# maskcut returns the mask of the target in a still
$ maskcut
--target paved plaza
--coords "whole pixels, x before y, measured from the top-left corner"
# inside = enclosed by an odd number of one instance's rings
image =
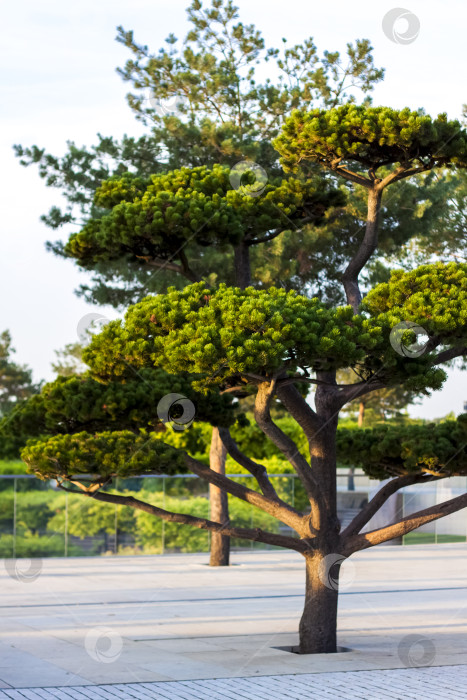
[[[467,545],[451,544],[433,546],[384,546],[361,553],[344,564],[340,600],[338,642],[343,651],[333,655],[300,656],[287,650],[298,642],[297,628],[303,602],[304,564],[300,554],[276,551],[235,552],[230,568],[212,569],[206,565],[207,554],[134,557],[109,557],[53,559],[14,562],[7,560],[1,571],[0,698],[173,698],[318,698],[464,698],[467,678]]]
[[[429,699],[450,700],[454,698],[465,698],[465,688],[467,684],[467,665],[378,671],[345,672],[224,679],[135,684],[125,684],[37,689],[11,690],[0,691],[0,700],[43,700],[47,698],[55,698],[59,700],[151,700],[262,700],[266,699],[315,700],[347,699],[352,700],[412,700]]]

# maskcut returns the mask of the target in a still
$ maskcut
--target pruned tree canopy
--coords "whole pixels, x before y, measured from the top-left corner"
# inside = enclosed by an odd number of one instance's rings
[[[348,384],[346,395],[363,391],[402,381],[412,389],[439,388],[446,374],[436,365],[448,356],[462,356],[466,342],[466,321],[467,265],[454,263],[423,266],[412,272],[394,271],[389,282],[378,286],[368,294],[363,303],[363,314],[355,315],[350,307],[327,308],[317,299],[311,299],[279,289],[262,290],[229,288],[222,285],[215,291],[198,282],[182,291],[171,290],[167,295],[149,297],[128,310],[123,324],[119,321],[110,322],[93,340],[83,355],[95,375],[106,380],[128,374],[128,367],[163,366],[171,372],[186,370],[204,375],[203,384],[231,385],[234,381],[248,382],[251,378],[270,379],[282,371],[288,373],[287,384],[294,376],[297,380],[315,382],[309,373],[354,366],[362,377],[364,386]],[[421,325],[427,332],[430,351],[409,364],[402,353],[394,352],[389,337],[394,326],[403,321]],[[409,329],[401,340],[410,345],[413,332]]]
[[[117,477],[126,477],[136,474],[141,475],[158,473],[163,474],[178,474],[188,471],[186,467],[183,452],[165,443],[156,437],[142,430],[138,433],[123,431],[103,431],[94,435],[87,432],[59,435],[43,439],[38,443],[25,447],[22,454],[24,461],[35,465],[36,472],[44,479],[56,478],[58,482],[67,481],[73,482],[82,480],[86,484],[96,481],[100,484],[108,482]]]
[[[367,429],[339,429],[337,436],[338,454],[341,462],[354,466],[361,466],[370,477],[383,480],[391,476],[400,476],[412,474],[429,474],[441,477],[447,477],[467,474],[467,414],[462,414],[455,420],[447,420],[437,424],[396,426],[382,425]]]
[[[458,121],[448,121],[445,113],[433,119],[420,110],[416,112],[405,109],[399,111],[389,108],[347,104],[328,110],[296,111],[287,119],[281,134],[273,143],[281,155],[281,161],[286,169],[295,171],[308,162],[321,165],[352,183],[362,186],[367,189],[367,217],[364,236],[361,238],[357,252],[346,266],[342,278],[347,299],[356,313],[362,299],[358,277],[378,247],[380,217],[383,191],[391,184],[436,168],[467,167],[467,132]]]
[[[219,402],[223,396],[241,392],[249,384],[259,393],[266,385],[287,403],[294,382],[309,382],[332,391],[332,405],[338,409],[360,393],[396,382],[420,391],[440,387],[446,375],[438,364],[467,352],[467,265],[454,263],[425,266],[410,273],[394,272],[389,283],[375,288],[364,301],[364,314],[355,317],[350,306],[330,310],[318,302],[284,290],[241,290],[224,286],[212,291],[199,282],[180,292],[173,290],[164,296],[150,297],[129,309],[124,323],[113,321],[97,334],[83,354],[94,376],[108,385],[89,379],[60,379],[43,389],[44,424],[48,429],[67,434],[47,441],[46,462],[38,460],[42,442],[27,448],[23,456],[40,475],[55,446],[58,452],[83,448],[86,436],[81,431],[75,443],[69,435],[86,425],[90,435],[89,464],[84,456],[80,466],[86,474],[96,462],[94,454],[104,443],[91,436],[103,419],[113,421],[116,428],[133,427],[133,437],[125,431],[122,449],[136,450],[142,438],[138,430],[155,428],[160,421],[155,417],[153,425],[148,419],[148,405],[154,405],[158,397],[176,389],[189,395],[190,387],[158,368],[162,365],[171,372],[189,371],[195,387],[210,391],[205,399],[198,398],[198,418],[222,424]],[[391,459],[383,460],[384,446],[389,444],[387,456],[408,443],[401,436],[416,443],[419,436],[429,437],[429,428],[419,426],[398,430],[352,431],[338,438],[352,460],[360,449],[360,461],[371,476],[433,472],[437,458],[444,469],[446,451],[435,450],[429,461],[430,445],[420,443],[416,459],[398,457],[397,468]],[[428,337],[426,354],[409,360],[394,349],[389,337],[392,328],[402,320],[423,324]],[[330,370],[353,365],[363,374],[361,384],[337,385],[328,377]],[[432,432],[431,450],[443,444],[448,429],[444,423]],[[71,473],[66,459],[59,459],[53,468],[64,478]],[[459,443],[466,428],[461,420],[452,435]],[[413,340],[410,328],[400,337],[401,346]],[[225,427],[233,422],[230,404],[226,406]],[[106,433],[102,440],[118,441],[118,433]],[[294,392],[294,399],[308,413],[304,399]],[[464,468],[462,455],[450,467]],[[216,387],[222,392],[215,403],[212,390]],[[163,470],[154,455],[153,469]],[[139,463],[136,459],[133,473],[138,474]],[[133,379],[136,370],[140,376],[139,383]],[[154,391],[147,391],[150,380]]]
[[[138,260],[140,264],[177,272],[192,281],[212,271],[202,265],[196,274],[184,248],[190,242],[197,246],[224,245],[249,247],[274,238],[285,230],[322,222],[330,207],[342,205],[345,200],[341,192],[320,179],[303,181],[293,178],[257,182],[253,162],[251,172],[245,162],[245,169],[236,174],[224,166],[185,168],[165,174],[155,175],[145,180],[127,173],[121,177],[105,181],[96,191],[95,201],[101,212],[99,217],[91,219],[80,232],[71,235],[63,250],[64,254],[77,260],[82,267],[92,269],[97,263],[126,257],[131,261]]]
[[[71,435],[85,431],[90,434],[111,429],[115,431],[124,430],[139,434],[145,431],[165,432],[163,414],[158,410],[159,402],[168,394],[179,394],[191,402],[197,419],[204,422],[227,427],[237,420],[233,398],[212,392],[203,395],[194,390],[192,385],[196,377],[181,373],[176,376],[167,374],[163,369],[142,368],[139,372],[129,368],[125,381],[105,383],[94,380],[90,376],[60,377],[44,386],[40,393],[18,404],[13,412],[0,422],[1,453],[3,457],[16,457],[29,438],[41,436]]]
[[[386,107],[370,107],[363,105],[345,104],[330,110],[295,111],[286,121],[282,133],[273,143],[281,155],[283,166],[294,170],[303,162],[310,161],[321,164],[348,179],[369,188],[377,178],[380,189],[393,182],[413,174],[437,167],[467,166],[467,133],[458,120],[448,120],[445,113],[434,119],[421,110],[413,112],[409,109],[397,110]],[[394,165],[398,166],[382,177],[377,176],[377,170]],[[363,175],[361,171],[368,171],[369,177]]]
[[[444,173],[467,167],[467,135],[458,122],[413,111],[354,104],[353,85],[366,94],[383,75],[374,65],[368,41],[347,45],[347,62],[336,51],[319,57],[312,39],[283,51],[267,48],[257,28],[241,23],[232,0],[212,0],[210,9],[194,0],[188,12],[192,27],[180,49],[173,33],[159,54],[136,42],[132,32],[119,28],[118,40],[134,53],[120,74],[136,91],[127,97],[138,118],[152,126],[151,138],[117,141],[102,136],[94,149],[77,149],[72,142],[64,158],[54,158],[41,149],[16,147],[24,163],[36,162],[48,184],[63,190],[71,208],[65,213],[55,207],[44,220],[52,228],[74,221],[76,206],[84,218],[67,242],[50,247],[94,273],[94,286],[82,289],[91,299],[119,304],[137,298],[123,321],[111,321],[82,354],[90,375],[54,383],[17,413],[18,424],[29,419],[38,436],[21,452],[31,471],[97,501],[140,509],[164,520],[208,530],[214,535],[245,538],[298,551],[306,560],[306,606],[300,623],[300,652],[336,652],[337,590],[323,579],[322,568],[331,557],[336,582],[341,561],[355,552],[390,540],[467,506],[467,493],[364,534],[362,529],[391,495],[404,486],[430,482],[451,474],[466,473],[464,417],[444,427],[399,431],[337,433],[340,409],[353,400],[395,386],[417,394],[440,388],[447,376],[441,365],[467,356],[467,265],[444,262],[389,274],[381,259],[370,262],[374,252],[392,253],[414,236],[429,235],[431,225],[453,220],[445,181],[438,186],[434,168]],[[106,489],[114,477],[187,470],[222,491],[260,509],[291,529],[285,534],[239,525],[218,513],[208,519],[171,511]],[[239,448],[229,431],[234,419],[235,399],[246,395],[253,401],[256,426],[290,464],[301,483],[309,505],[302,513],[279,497],[264,465]],[[214,426],[210,465],[163,441],[151,404],[177,386],[185,396],[200,393],[198,418],[210,420]],[[393,476],[344,530],[337,513],[336,459],[339,448],[362,463],[370,476]],[[221,472],[225,452],[255,479],[256,488],[248,488]],[[270,412],[277,400],[305,437],[299,441],[281,429]],[[277,62],[279,81],[258,81],[254,69],[259,60]],[[337,383],[336,371],[350,368],[360,379],[355,383]],[[296,385],[316,386],[313,408]],[[396,202],[382,204],[383,190],[393,184]],[[410,351],[421,330],[427,340],[419,352]],[[291,175],[282,176],[274,145]],[[360,286],[366,273],[365,285],[374,287],[363,300]],[[257,168],[268,171],[258,187]],[[180,291],[180,277],[194,283]],[[251,277],[251,259],[255,256],[257,272]],[[310,298],[317,288],[324,298]],[[240,173],[231,168],[242,161]]]
[[[462,419],[453,426],[451,443],[446,444],[442,431],[433,432],[431,448],[439,450],[431,462],[427,448],[416,447],[416,438],[427,438],[427,432],[406,436],[388,433],[380,437],[389,452],[377,467],[370,456],[364,467],[371,476],[394,476],[343,531],[339,523],[336,502],[337,427],[339,411],[349,402],[376,390],[399,384],[417,393],[441,388],[446,376],[441,364],[467,356],[467,265],[458,263],[424,265],[410,272],[394,271],[388,282],[375,286],[355,312],[351,305],[329,308],[323,302],[278,288],[261,289],[218,286],[197,282],[180,291],[172,287],[166,295],[149,296],[129,309],[123,321],[111,321],[83,351],[83,359],[89,366],[94,388],[84,398],[84,413],[93,421],[92,405],[102,414],[101,391],[109,391],[117,429],[57,434],[31,441],[21,454],[31,470],[42,478],[55,477],[62,489],[77,488],[86,496],[99,501],[137,508],[165,520],[208,530],[216,535],[239,537],[295,550],[305,557],[307,564],[307,595],[300,630],[302,652],[335,651],[336,596],[320,578],[320,564],[331,553],[345,558],[355,552],[402,535],[466,506],[467,493],[370,532],[360,532],[388,497],[404,486],[432,481],[450,473],[466,473],[465,450],[460,443],[466,429]],[[162,371],[170,385],[184,371],[196,392],[206,392],[207,409],[217,408],[209,396],[217,391],[219,398],[254,395],[254,422],[290,464],[301,481],[310,507],[302,513],[279,497],[264,465],[240,450],[226,423],[220,427],[220,418],[213,417],[223,447],[234,460],[255,478],[258,490],[249,488],[208,466],[184,450],[169,445],[149,431],[147,409],[138,423],[135,403],[115,400],[113,385],[129,386],[137,373]],[[293,530],[291,535],[173,512],[129,496],[105,491],[114,477],[171,470],[191,472],[210,484],[272,516]],[[307,460],[292,437],[281,430],[270,414],[276,397],[298,425],[311,449]],[[345,450],[377,451],[372,435],[364,445],[365,433],[343,436]],[[350,367],[362,378],[358,383],[336,384],[336,370]],[[310,406],[297,388],[297,382],[316,385],[314,408]],[[417,336],[418,323],[427,339],[421,352],[406,355]],[[119,417],[135,419],[133,432],[118,423]],[[58,405],[58,413],[68,410]]]

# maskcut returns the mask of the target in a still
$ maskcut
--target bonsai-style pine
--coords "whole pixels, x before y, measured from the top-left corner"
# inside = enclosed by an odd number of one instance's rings
[[[108,430],[125,430],[134,434],[142,441],[154,432],[154,440],[164,435],[169,428],[165,424],[174,424],[176,429],[184,430],[194,410],[199,420],[218,426],[231,426],[237,419],[233,398],[215,393],[201,394],[193,389],[194,377],[183,373],[173,376],[161,369],[147,368],[137,372],[129,371],[125,381],[100,383],[88,375],[61,377],[43,386],[41,392],[21,401],[0,423],[0,455],[5,458],[17,458],[19,452],[30,438],[60,435],[74,435],[81,432],[96,433]],[[160,404],[170,393],[185,397],[185,404],[174,400]]]
[[[378,224],[383,192],[390,184],[434,168],[467,167],[467,133],[456,120],[448,121],[444,113],[433,119],[422,111],[414,112],[407,108],[399,111],[385,107],[370,107],[347,104],[328,110],[295,111],[286,121],[282,133],[273,143],[281,155],[283,166],[293,170],[308,162],[317,163],[355,184],[363,186],[368,191],[368,210],[366,228],[358,254],[354,256],[346,268],[342,278],[348,302],[357,310],[362,298],[358,284],[358,276],[378,246]]]
[[[318,299],[310,299],[281,289],[257,290],[225,287],[209,288],[202,282],[155,297],[148,297],[128,310],[124,322],[112,321],[93,340],[83,355],[93,376],[101,382],[125,382],[132,373],[162,368],[171,374],[186,371],[194,375],[194,389],[229,396],[251,392],[255,397],[255,420],[259,428],[291,464],[307,493],[309,507],[305,513],[299,512],[277,495],[263,465],[240,451],[225,425],[218,430],[229,455],[255,477],[258,490],[250,489],[211,469],[183,450],[170,451],[177,470],[184,468],[226,492],[257,507],[291,528],[292,535],[250,529],[167,511],[124,495],[106,493],[102,490],[115,476],[166,471],[170,459],[160,439],[142,451],[141,437],[132,432],[75,433],[46,437],[28,445],[21,455],[32,471],[42,478],[55,478],[63,489],[73,488],[96,500],[138,508],[166,520],[295,550],[304,557],[306,572],[305,608],[300,623],[300,653],[336,652],[337,583],[340,564],[353,553],[391,539],[467,506],[467,493],[370,532],[360,532],[387,497],[404,486],[467,472],[464,418],[448,425],[421,427],[403,437],[385,432],[386,453],[381,451],[381,435],[365,431],[343,433],[344,447],[373,477],[394,477],[343,532],[336,511],[336,478],[337,428],[339,411],[351,400],[374,390],[400,384],[418,393],[440,388],[446,375],[440,365],[467,354],[467,264],[425,265],[409,273],[394,272],[388,284],[378,285],[365,297],[360,314],[355,315],[351,307],[326,308]],[[395,350],[391,330],[402,321],[423,325],[429,340],[424,354],[410,358]],[[281,430],[271,417],[270,406],[276,396],[307,437],[310,447],[309,459],[304,459],[293,440]],[[356,368],[363,379],[356,384],[338,385],[335,380],[336,370],[350,366]],[[306,401],[295,385],[302,382],[316,385],[314,410]],[[400,336],[401,345],[413,343],[414,335],[410,330]]]
[[[220,273],[223,278],[230,276],[222,266],[222,256],[213,261],[212,248],[234,248],[234,270],[229,279],[241,288],[251,284],[250,248],[272,240],[289,228],[300,229],[309,224],[320,226],[331,208],[344,202],[343,194],[320,178],[303,182],[291,177],[269,181],[259,179],[252,164],[244,163],[242,168],[233,171],[224,166],[185,168],[162,175],[155,175],[145,179],[127,174],[104,182],[96,192],[95,203],[101,215],[90,220],[80,232],[72,234],[64,248],[65,254],[75,259],[81,267],[88,269],[117,260],[152,268],[155,274],[169,271],[184,282]],[[211,565],[227,565],[229,560],[229,539],[215,535],[211,539]],[[224,522],[228,520],[228,506],[223,494],[213,485],[210,490],[212,516]],[[210,449],[211,467],[225,473],[225,451],[215,428]]]
[[[212,261],[206,258],[203,248],[233,246],[235,267],[232,281],[241,288],[251,284],[249,252],[251,247],[272,240],[285,230],[322,222],[329,208],[345,203],[342,194],[321,178],[303,181],[291,177],[269,180],[266,174],[257,174],[254,163],[245,163],[237,170],[222,166],[185,168],[145,179],[128,174],[106,181],[96,190],[95,201],[101,215],[90,220],[80,232],[71,235],[63,251],[85,269],[94,269],[97,264],[123,258],[157,270],[169,270],[192,282],[213,273]],[[198,262],[193,264],[187,257],[186,247],[191,241],[196,245]]]
[[[71,222],[77,227],[103,214],[93,196],[102,183],[112,177],[118,178],[128,171],[144,179],[181,168],[212,167],[219,164],[232,168],[242,161],[256,162],[272,178],[282,174],[271,140],[278,134],[286,117],[297,107],[333,107],[347,100],[367,98],[385,72],[374,64],[372,46],[366,38],[348,42],[342,54],[331,47],[319,51],[311,36],[294,45],[283,39],[278,47],[271,46],[259,27],[242,20],[240,9],[231,0],[191,1],[187,3],[187,34],[177,39],[179,27],[168,27],[168,39],[157,46],[144,46],[133,31],[119,27],[117,41],[125,47],[129,59],[118,72],[129,88],[128,102],[136,118],[147,125],[146,133],[138,138],[97,135],[96,144],[86,149],[69,140],[64,155],[56,156],[41,147],[15,146],[22,165],[36,164],[45,185],[59,190],[67,204],[62,210],[62,199],[41,220],[54,230]],[[295,236],[290,232],[252,250],[254,283],[270,285],[279,279],[299,290],[299,285],[312,283],[314,291],[329,290],[327,282],[340,249],[330,255],[329,246],[321,245],[322,228],[306,236]],[[187,284],[182,265],[156,267],[157,259],[145,264],[144,260],[125,255],[97,262],[77,292],[93,303],[125,307],[151,293],[165,292],[168,286]],[[182,250],[197,278],[235,284],[231,247],[210,245],[200,250],[194,237]],[[56,254],[65,256],[63,243],[59,241],[49,245]],[[350,236],[334,236],[334,241],[345,248]],[[274,68],[265,74],[263,68],[265,63]],[[172,262],[180,263],[178,251]]]

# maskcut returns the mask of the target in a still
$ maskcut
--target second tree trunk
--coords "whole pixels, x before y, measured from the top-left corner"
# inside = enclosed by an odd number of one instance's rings
[[[228,495],[218,487],[210,483],[209,491],[210,495],[210,517],[212,521],[227,525],[229,520],[228,505]],[[228,566],[230,553],[230,538],[220,533],[211,533],[210,562],[210,566]],[[210,451],[210,468],[218,473],[225,474],[226,450],[221,440],[218,428],[213,428]]]

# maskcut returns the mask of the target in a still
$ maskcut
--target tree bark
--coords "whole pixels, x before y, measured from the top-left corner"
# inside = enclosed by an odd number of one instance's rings
[[[299,654],[335,653],[337,649],[337,619],[339,570],[342,560],[332,553],[327,557],[317,552],[313,555],[305,555],[306,565],[306,579],[305,604],[299,626]]]
[[[299,627],[299,653],[305,654],[324,653],[333,653],[337,652],[336,639],[339,570],[344,558],[340,554],[340,541],[339,537],[340,525],[337,515],[336,439],[338,416],[335,406],[335,372],[318,372],[317,377],[322,383],[317,386],[315,397],[316,411],[321,421],[321,427],[310,436],[310,466],[319,482],[324,502],[320,514],[320,528],[313,542],[314,553],[305,553],[306,575],[305,605]]]
[[[229,536],[241,539],[245,539],[269,545],[277,546],[296,551],[303,555],[309,551],[309,546],[304,539],[264,531],[260,528],[245,528],[222,525],[203,518],[165,510],[134,498],[134,497],[89,490],[89,486],[73,480],[69,483],[79,487],[80,491],[73,490],[63,486],[62,482],[58,483],[58,488],[70,493],[77,493],[101,502],[122,505],[137,509],[162,519],[167,522],[182,524],[215,533],[219,532],[228,533]]]
[[[213,484],[210,484],[209,488],[210,498],[210,518],[212,521],[227,525],[229,523],[228,500],[228,496],[226,492]],[[230,554],[230,538],[224,534],[212,532],[211,536],[210,559],[210,566],[228,566]],[[218,428],[213,428],[210,450],[210,468],[215,471],[225,475],[225,466],[227,453],[220,437]]]
[[[365,406],[364,402],[360,401],[359,404],[358,426],[361,429],[363,426],[365,410]]]
[[[310,438],[310,463],[311,469],[320,486],[323,495],[326,508],[325,516],[327,523],[325,527],[329,527],[329,536],[334,537],[338,533],[340,528],[337,516],[337,457],[336,453],[338,414],[335,404],[335,392],[332,386],[335,382],[336,371],[321,371],[317,373],[317,378],[324,383],[318,385],[315,394],[315,404],[317,413],[321,420],[321,426]]]
[[[234,247],[235,285],[243,289],[251,285],[250,255],[249,246],[244,243],[244,241],[240,241],[238,245]]]
[[[378,240],[378,226],[382,195],[382,189],[376,185],[368,190],[368,209],[365,233],[362,241],[356,253],[345,270],[342,280],[348,304],[352,306],[354,313],[358,313],[358,309],[362,300],[362,296],[359,287],[358,278],[361,271],[377,248]]]

